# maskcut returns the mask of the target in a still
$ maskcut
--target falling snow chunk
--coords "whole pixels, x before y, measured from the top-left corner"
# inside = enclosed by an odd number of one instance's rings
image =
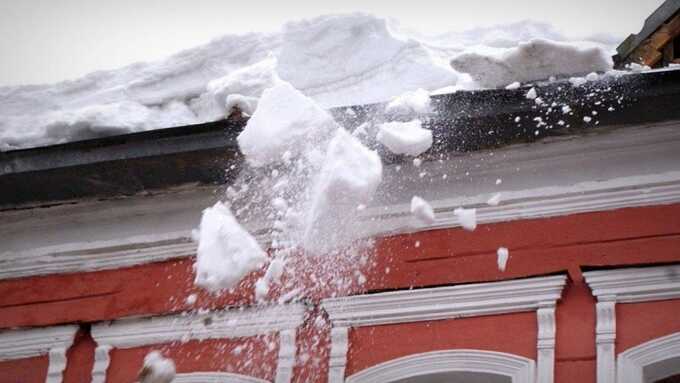
[[[588,123],[592,121],[592,118],[588,116],[584,116],[583,119],[583,121]]]
[[[533,87],[526,93],[525,97],[528,99],[536,99],[537,97],[537,93],[535,88]]]
[[[514,121],[517,123],[519,123],[521,119],[518,115],[517,117],[515,117]]]
[[[504,271],[506,270],[507,260],[508,262],[509,253],[508,249],[504,247],[501,247],[497,249],[497,263],[499,271],[505,272]]]
[[[174,362],[171,359],[165,358],[157,351],[153,351],[145,356],[143,367],[139,375],[139,383],[170,383],[174,379],[176,370]]]
[[[562,106],[562,112],[563,114],[567,114],[571,112],[571,109],[569,105],[566,105]]]
[[[249,120],[244,130],[238,136],[239,147],[249,163],[254,166],[263,166],[281,159],[285,152],[289,151],[293,153],[301,151],[301,142],[312,145],[328,135],[338,126],[330,115],[312,100],[304,95],[287,83],[283,82],[271,88],[266,89],[259,100],[257,109]]]
[[[477,225],[476,214],[476,208],[467,209],[458,207],[454,211],[454,213],[457,217],[462,227],[466,230],[471,231],[475,230]]]
[[[510,90],[514,90],[520,88],[521,84],[520,82],[515,81],[505,87],[505,89]]]
[[[192,305],[196,303],[197,299],[197,294],[191,294],[186,298],[186,302],[188,305]]]
[[[343,128],[339,128],[330,142],[319,174],[311,191],[312,198],[305,221],[303,245],[305,249],[314,253],[324,254],[352,241],[358,236],[356,206],[369,203],[382,179],[382,161],[376,152],[368,149],[357,139],[346,132]]]
[[[256,240],[237,222],[229,208],[221,202],[217,202],[213,207],[204,210],[200,225],[199,242],[196,263],[196,284],[211,291],[217,291],[234,287],[246,274],[257,269],[264,262],[266,255]]]
[[[411,202],[411,213],[420,221],[426,224],[431,224],[435,222],[435,216],[434,211],[430,204],[422,198],[417,196],[413,196]]]
[[[426,151],[430,148],[433,142],[432,133],[430,130],[422,128],[422,122],[418,119],[408,122],[392,122],[384,123],[379,126],[379,130],[376,139],[391,151],[396,154],[404,154],[413,156],[417,156]]]
[[[487,200],[487,204],[491,206],[498,206],[501,200],[501,193],[497,193],[495,194]]]
[[[496,179],[495,183],[496,185],[500,185],[502,183],[502,179],[498,178],[499,179]]]
[[[416,167],[420,167],[422,163],[422,159],[418,158],[414,158],[413,161],[413,165]]]
[[[407,92],[393,99],[386,107],[385,112],[389,114],[396,115],[426,114],[431,112],[431,104],[430,95],[425,89],[418,89],[414,91]]]

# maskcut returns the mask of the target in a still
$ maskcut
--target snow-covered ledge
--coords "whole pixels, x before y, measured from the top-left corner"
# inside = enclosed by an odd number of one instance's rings
[[[612,383],[626,381],[627,377],[617,374],[615,349],[616,335],[616,312],[615,307],[617,303],[632,303],[672,299],[680,299],[680,265],[669,265],[665,266],[626,268],[592,271],[583,273],[585,280],[599,301],[596,305],[597,322],[596,329],[597,361],[597,383]]]
[[[365,383],[392,382],[409,378],[424,377],[430,374],[436,374],[450,372],[475,372],[506,376],[510,378],[512,383],[534,383],[535,365],[533,360],[519,356],[505,353],[466,349],[459,349],[455,350],[444,350],[412,355],[388,361],[366,369],[346,378],[346,383]]]
[[[104,383],[109,362],[109,351],[113,348],[129,348],[147,345],[197,340],[248,337],[271,333],[279,333],[279,353],[275,383],[289,383],[292,376],[293,363],[296,353],[296,329],[303,323],[306,310],[304,304],[289,304],[260,308],[251,308],[243,310],[227,310],[196,314],[127,319],[92,326],[92,336],[98,345],[95,354],[95,363],[93,367],[92,383]]]
[[[11,330],[0,332],[0,361],[33,357],[45,355],[49,356],[49,362],[46,380],[47,383],[58,383],[62,381],[63,376],[63,372],[66,366],[66,352],[73,342],[75,335],[78,330],[78,326],[72,325],[66,326],[58,326],[42,328]]]
[[[553,382],[555,335],[554,307],[566,282],[566,275],[516,280],[400,291],[328,299],[322,300],[322,306],[329,316],[333,327],[331,334],[331,355],[329,377],[329,383],[340,383],[345,381],[346,356],[348,349],[347,333],[349,328],[356,327],[468,317],[530,311],[537,311],[538,332],[537,336],[538,366],[534,382],[547,383]]]

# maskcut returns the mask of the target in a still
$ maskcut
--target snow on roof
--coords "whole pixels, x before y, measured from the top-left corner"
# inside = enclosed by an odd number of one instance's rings
[[[386,101],[405,92],[421,88],[431,91],[443,88],[450,90],[506,85],[515,80],[526,81],[539,79],[517,74],[525,64],[526,73],[535,70],[531,62],[540,63],[539,77],[553,74],[572,75],[585,71],[607,70],[610,65],[602,45],[582,49],[582,42],[553,43],[567,39],[548,25],[529,22],[443,34],[435,37],[425,37],[406,31],[393,21],[364,14],[346,14],[324,16],[287,24],[281,32],[228,35],[201,46],[180,52],[164,60],[147,63],[137,63],[115,70],[95,72],[78,79],[55,84],[6,87],[0,87],[0,151],[54,144],[91,138],[220,120],[228,113],[227,107],[239,104],[225,99],[238,94],[251,102],[280,78],[290,83],[325,108]],[[503,67],[507,60],[511,72],[490,82],[470,69],[465,57],[494,63],[495,67]],[[540,45],[547,61],[532,55],[521,56],[523,46],[516,43],[534,38],[550,39],[528,44]],[[568,48],[572,61],[585,65],[555,66],[553,46],[561,55]],[[457,71],[448,62],[455,57]]]

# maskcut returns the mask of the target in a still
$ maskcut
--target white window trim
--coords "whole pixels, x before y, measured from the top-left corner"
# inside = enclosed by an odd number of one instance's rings
[[[237,309],[195,314],[186,314],[146,318],[124,319],[92,326],[92,336],[98,346],[95,351],[95,361],[92,372],[92,383],[103,383],[106,379],[106,374],[110,361],[109,353],[112,348],[119,348],[123,349],[148,345],[194,340],[233,338],[246,337],[271,333],[279,333],[279,351],[275,383],[287,383],[291,381],[296,351],[296,329],[303,323],[306,307],[302,304],[288,304],[261,308]]]
[[[46,379],[46,383],[60,383],[63,378],[63,372],[66,367],[66,353],[68,349],[73,343],[75,335],[78,330],[78,326],[74,325],[58,326],[30,329],[21,329],[4,331],[0,332],[0,361],[20,359],[39,356],[48,355],[49,359],[48,369]]]
[[[615,352],[616,332],[616,303],[634,303],[674,299],[680,299],[680,265],[666,265],[654,267],[634,267],[605,270],[591,271],[583,273],[585,280],[598,300],[596,307],[597,320],[596,331],[597,363],[597,383],[613,383],[626,381],[627,377],[617,373],[617,364]]]
[[[249,376],[239,374],[220,372],[195,372],[191,373],[185,373],[177,374],[173,380],[173,383],[271,383],[265,380]]]
[[[346,383],[381,383],[438,373],[464,371],[495,374],[510,377],[513,383],[533,383],[535,374],[535,362],[530,359],[511,354],[488,351],[468,349],[455,349],[429,352],[407,356],[381,363],[361,371],[347,378]]]
[[[654,339],[629,349],[619,354],[617,362],[617,369],[618,383],[644,383],[644,378],[643,369],[652,364],[672,358],[680,357],[680,332]]]
[[[553,382],[554,370],[555,326],[555,305],[566,282],[566,275],[556,276],[442,287],[398,291],[328,299],[322,300],[321,306],[328,314],[333,327],[331,331],[331,346],[328,383],[345,383],[345,371],[348,348],[348,328],[367,326],[437,320],[531,311],[536,311],[538,324],[537,345],[538,365],[535,378],[530,382],[547,383]]]

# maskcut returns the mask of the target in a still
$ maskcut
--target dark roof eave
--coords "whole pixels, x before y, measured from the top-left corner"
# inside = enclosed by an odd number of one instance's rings
[[[203,124],[158,130],[0,153],[0,209],[84,198],[98,198],[127,195],[191,183],[223,184],[238,173],[241,163],[236,137],[245,125],[246,120],[225,120]],[[547,102],[568,103],[574,111],[572,116],[553,112],[547,117],[545,108],[536,108],[535,102],[526,98],[527,87],[514,90],[496,89],[459,92],[432,97],[435,114],[425,120],[425,125],[434,131],[435,143],[429,154],[471,151],[502,146],[517,142],[531,142],[543,137],[576,133],[614,126],[680,119],[680,109],[676,107],[680,96],[680,69],[627,75],[574,87],[567,82],[554,82],[537,85],[539,94]],[[346,127],[351,128],[382,114],[384,103],[349,107],[354,113],[347,113],[347,107],[330,110]],[[597,109],[599,125],[585,124],[582,119]],[[538,129],[532,119],[539,117],[552,122]],[[387,161],[401,161],[383,150],[383,158]],[[558,118],[570,125],[569,129],[554,124]],[[611,105],[616,105],[616,112],[607,113],[606,108]],[[518,116],[523,120],[519,125],[513,120]],[[601,101],[599,106],[594,105],[595,98]]]

